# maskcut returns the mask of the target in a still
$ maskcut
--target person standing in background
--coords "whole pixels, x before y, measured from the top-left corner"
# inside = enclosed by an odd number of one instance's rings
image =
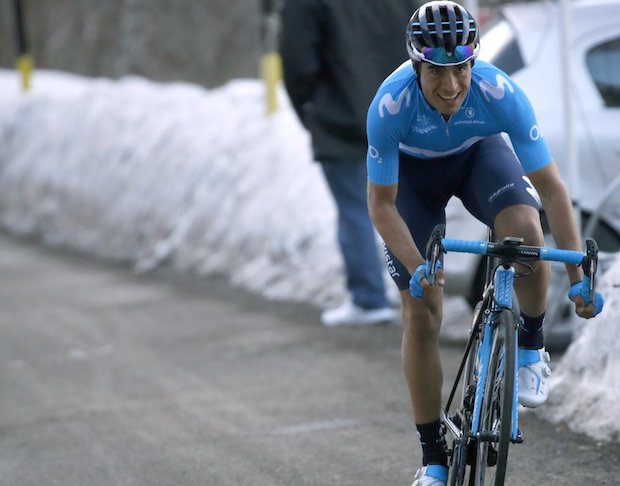
[[[375,238],[375,231],[368,215],[366,156],[367,151],[366,118],[368,107],[381,81],[399,64],[409,59],[404,43],[404,21],[420,4],[412,0],[354,0],[284,0],[280,44],[285,88],[301,122],[311,135],[314,157],[320,164],[338,211],[338,241],[345,265],[347,288],[351,297],[338,307],[324,311],[321,317],[322,323],[327,326],[383,323],[394,320],[398,313],[389,303],[383,279],[383,266]]]

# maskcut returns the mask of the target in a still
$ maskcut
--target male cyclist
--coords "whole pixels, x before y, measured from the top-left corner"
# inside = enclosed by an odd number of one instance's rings
[[[384,240],[389,272],[401,291],[403,315],[403,365],[423,454],[423,466],[416,474],[413,486],[444,485],[447,480],[447,459],[440,424],[442,376],[438,340],[442,316],[443,276],[437,286],[429,286],[425,273],[424,248],[434,226],[445,221],[445,206],[452,196],[458,196],[472,215],[492,228],[499,239],[509,236],[522,237],[527,245],[544,245],[537,192],[558,247],[581,250],[581,244],[568,193],[539,130],[531,105],[525,95],[509,76],[491,64],[475,60],[479,50],[479,34],[475,19],[461,6],[451,1],[432,1],[415,11],[407,26],[406,41],[411,60],[401,65],[381,84],[368,112],[368,201],[371,219]],[[543,346],[543,324],[550,270],[547,263],[535,262],[532,275],[515,281],[522,320],[519,336],[519,402],[526,406],[535,408],[547,399],[549,392],[549,357]],[[594,304],[585,305],[580,296],[582,270],[576,264],[566,266],[576,313],[581,317],[590,318],[602,310],[602,298],[599,293]],[[514,153],[502,136],[502,131],[509,136]]]

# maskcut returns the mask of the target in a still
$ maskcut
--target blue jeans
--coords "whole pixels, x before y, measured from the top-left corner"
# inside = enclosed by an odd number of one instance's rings
[[[385,308],[389,306],[385,291],[382,271],[383,265],[375,237],[374,228],[368,214],[367,201],[367,173],[365,161],[345,161],[339,160],[332,163],[322,161],[321,165],[330,190],[335,200],[338,214],[338,226],[337,230],[339,246],[345,263],[347,286],[354,304],[365,309]]]

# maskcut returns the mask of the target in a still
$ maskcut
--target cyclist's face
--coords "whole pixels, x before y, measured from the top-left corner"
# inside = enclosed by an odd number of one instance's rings
[[[429,104],[443,115],[447,117],[457,112],[460,108],[468,92],[471,82],[471,63],[467,62],[453,66],[438,66],[422,61],[420,69],[420,84],[425,98]]]

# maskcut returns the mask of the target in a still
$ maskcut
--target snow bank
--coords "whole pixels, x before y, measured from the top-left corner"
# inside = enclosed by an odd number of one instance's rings
[[[552,392],[549,402],[539,409],[542,416],[553,422],[564,422],[572,429],[602,440],[620,441],[620,422],[617,418],[620,408],[620,259],[617,257],[609,270],[599,281],[599,291],[605,296],[605,309],[600,315],[584,323],[578,336],[572,343],[563,356],[552,376]]]
[[[265,117],[264,88],[258,80],[238,80],[211,91],[187,84],[160,85],[135,77],[119,81],[93,80],[53,73],[38,72],[33,82],[36,91],[27,95],[17,94],[15,75],[0,72],[0,166],[0,225],[16,234],[40,237],[48,244],[67,247],[92,255],[129,263],[144,271],[166,263],[182,271],[226,275],[233,282],[272,298],[308,301],[319,304],[342,297],[341,258],[336,249],[334,222],[335,212],[318,165],[312,162],[308,136],[287,104],[274,117]]]

